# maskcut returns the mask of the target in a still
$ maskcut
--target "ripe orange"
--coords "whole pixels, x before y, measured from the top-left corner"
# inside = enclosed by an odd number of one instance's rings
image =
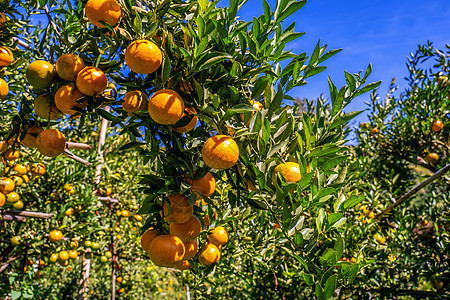
[[[217,246],[220,246],[228,242],[229,238],[229,235],[226,229],[222,226],[216,226],[211,232],[208,237],[208,241],[213,244]]]
[[[43,129],[38,125],[34,125],[30,127],[25,131],[27,132],[25,137],[21,142],[22,145],[29,148],[35,148],[37,147],[36,143],[37,135],[39,135],[45,129]]]
[[[7,184],[3,185],[0,185],[0,192],[4,194],[7,194],[13,191],[15,187],[15,185],[14,181],[10,178],[3,178],[0,180],[2,180]]]
[[[6,195],[6,201],[9,203],[15,203],[20,200],[20,195],[15,192],[11,192]]]
[[[53,157],[57,156],[63,152],[66,146],[66,139],[64,135],[60,131],[56,129],[46,129],[37,136],[36,142],[37,148],[40,153],[46,156]]]
[[[30,169],[30,173],[34,176],[41,176],[45,174],[46,172],[46,168],[44,164],[42,163],[35,163],[31,165]]]
[[[78,256],[78,252],[75,250],[70,250],[69,253],[69,257],[72,259],[76,259]]]
[[[198,120],[198,117],[194,115],[190,121],[189,123],[182,127],[174,127],[173,130],[179,133],[185,133],[190,131],[194,129],[197,124]],[[197,112],[194,108],[190,107],[185,107],[185,111],[182,116],[183,117],[187,114],[189,115],[194,114],[198,113]]]
[[[205,175],[205,176],[199,179],[193,180],[192,181],[189,177],[187,180],[188,183],[191,184],[191,192],[194,192],[196,195],[198,200],[203,199],[202,195],[209,197],[214,193],[216,186],[216,181],[213,175],[209,172]]]
[[[129,217],[130,216],[130,212],[127,210],[122,210],[121,215],[123,217]]]
[[[61,78],[65,80],[71,81],[75,81],[78,73],[84,68],[85,68],[85,64],[83,60],[79,56],[72,54],[64,54],[57,59],[56,66],[56,71]]]
[[[38,60],[31,63],[28,67],[26,71],[26,77],[30,85],[36,88],[41,89],[45,89],[49,87],[53,82],[56,77],[56,71],[52,64],[46,61]]]
[[[123,294],[125,291],[125,290],[123,287],[119,289],[118,292],[119,294]]]
[[[140,74],[148,74],[152,73],[157,70],[160,66],[162,62],[162,53],[158,46],[154,43],[150,41],[146,40],[136,40],[131,43],[127,48],[125,54],[125,61],[128,67],[134,72]]]
[[[360,124],[360,128],[363,129],[368,129],[369,128],[369,124],[366,122],[364,122]]]
[[[17,164],[13,167],[13,170],[17,172],[19,175],[23,175],[27,173],[27,169],[25,165]]]
[[[183,242],[178,237],[168,234],[170,235],[161,235],[155,238],[150,245],[148,252],[151,259],[155,265],[165,267],[171,267],[176,263],[182,260],[185,254],[185,250]]]
[[[147,252],[148,252],[151,243],[157,236],[161,235],[160,234],[158,230],[153,228],[149,228],[141,237],[140,241],[142,249]]]
[[[173,266],[175,269],[182,270],[187,270],[192,268],[192,267],[189,262],[188,260],[183,260],[179,262],[174,264]]]
[[[185,250],[185,254],[183,259],[186,260],[193,258],[197,253],[198,251],[198,244],[197,240],[193,240],[195,241],[188,242],[184,242]]]
[[[170,229],[170,234],[177,236],[184,242],[190,242],[194,240],[198,237],[201,232],[202,226],[201,228],[201,223],[198,218],[194,215],[192,215],[190,219],[187,222],[183,223],[170,223],[169,227]]]
[[[67,261],[69,258],[69,254],[68,252],[63,250],[64,251],[60,251],[58,255],[59,260],[63,261]]]
[[[8,145],[7,141],[0,141],[0,153],[2,153],[8,149]]]
[[[0,206],[1,208],[4,204],[6,200],[6,198],[4,194],[0,192]]]
[[[52,253],[49,259],[50,262],[55,263],[58,259],[58,254],[56,253]]]
[[[379,133],[379,129],[375,127],[371,130],[371,134],[374,135]]]
[[[380,233],[376,233],[374,236],[374,239],[380,244],[384,244],[386,240],[384,236],[381,234]]]
[[[11,148],[9,149],[7,149],[3,154],[5,159],[9,161],[13,161],[19,158],[20,156],[20,152],[18,150],[14,150]]]
[[[65,114],[73,115],[77,112],[71,108],[76,107],[81,109],[85,109],[88,104],[87,100],[83,101],[84,102],[79,102],[79,98],[80,99],[85,96],[74,84],[65,85],[60,87],[57,91],[54,98],[55,104],[58,110]]]
[[[55,242],[60,241],[63,237],[63,235],[61,231],[59,230],[54,230],[49,233],[49,240],[53,242]]]
[[[103,28],[106,27],[99,22],[104,22],[114,27],[119,21],[121,16],[122,12],[120,5],[114,0],[89,0],[86,4],[85,8],[85,12],[86,16],[91,23],[95,26]]]
[[[150,116],[156,123],[166,125],[172,125],[176,123],[182,116],[184,112],[185,107],[184,102],[180,95],[176,92],[172,90],[168,89],[164,89],[156,92],[152,95],[149,101],[148,109]]]
[[[68,216],[72,216],[74,212],[74,209],[73,208],[69,208],[65,211],[65,215]]]
[[[148,96],[140,91],[136,90],[128,92],[127,92],[123,99],[122,107],[128,114],[130,116],[134,115],[135,112],[140,111],[148,110],[148,104],[149,100]]]
[[[123,278],[121,277],[117,277],[116,280],[117,282],[122,283],[123,282]]]
[[[289,183],[294,182],[298,182],[301,178],[300,167],[298,163],[292,162],[285,162],[287,163],[277,165],[274,171],[273,176],[273,183],[276,184],[276,174],[279,173],[283,176],[284,180]]]
[[[168,202],[165,198],[163,201],[163,214],[164,220],[170,223],[185,223],[190,219],[193,214],[194,209],[193,206],[188,203],[188,199],[186,196],[179,194],[173,194],[166,197],[170,200],[170,213],[167,201]]]
[[[437,132],[441,130],[444,126],[443,122],[440,120],[435,120],[432,124],[431,129],[433,132]]]
[[[55,120],[59,118],[61,113],[57,108],[51,101],[51,97],[48,95],[42,94],[36,98],[34,104],[34,108],[36,113],[40,118],[48,120],[48,119]]]
[[[231,137],[224,135],[218,135],[211,137],[207,140],[202,149],[202,157],[205,164],[211,168],[216,169],[226,169],[230,168],[235,165],[239,157],[239,149],[235,141]]]
[[[86,95],[91,96],[102,92],[106,89],[107,85],[107,80],[106,76],[103,71],[95,67],[91,66],[92,67],[86,67],[79,72],[76,79],[76,85],[80,92]]]
[[[439,85],[444,85],[445,87],[448,83],[448,77],[443,75],[439,77],[437,81]]]
[[[209,243],[208,244],[202,247],[198,254],[198,258],[200,263],[206,266],[208,266],[219,261],[220,257],[220,251],[217,247],[216,245]]]
[[[439,159],[439,155],[436,153],[428,153],[426,156],[426,160],[432,165],[434,165]]]
[[[9,88],[7,83],[4,79],[0,78],[0,100],[5,98],[7,96],[9,92]]]
[[[0,47],[0,68],[4,67],[8,67],[12,63],[13,59],[13,55],[12,51],[8,48],[6,47]]]

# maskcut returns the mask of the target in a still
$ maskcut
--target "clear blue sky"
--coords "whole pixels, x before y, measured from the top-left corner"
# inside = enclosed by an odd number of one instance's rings
[[[307,32],[304,36],[288,45],[295,53],[306,52],[311,54],[318,40],[323,44],[327,44],[329,49],[344,48],[341,52],[324,63],[328,68],[325,72],[308,79],[308,85],[294,89],[291,95],[300,97],[315,98],[322,93],[328,98],[328,90],[327,77],[330,76],[337,86],[345,85],[344,69],[353,74],[365,68],[371,62],[374,70],[368,80],[373,81],[382,80],[383,84],[379,87],[380,96],[384,97],[392,77],[397,77],[400,92],[407,86],[403,78],[407,75],[406,62],[410,52],[416,51],[417,45],[425,43],[429,40],[433,42],[435,47],[443,49],[446,44],[450,44],[450,0],[433,0],[429,1],[407,0],[376,1],[362,0],[346,0],[342,1],[330,0],[309,0],[305,6],[294,15],[285,21],[287,25],[296,20],[296,32]],[[249,21],[255,16],[263,14],[262,0],[249,0],[238,14],[242,20]],[[361,110],[368,107],[363,103],[369,96],[360,96],[348,107],[347,111]],[[276,0],[267,0],[274,12],[276,4]],[[221,0],[218,6],[229,6],[229,0]],[[365,121],[368,116],[362,115],[357,122]]]

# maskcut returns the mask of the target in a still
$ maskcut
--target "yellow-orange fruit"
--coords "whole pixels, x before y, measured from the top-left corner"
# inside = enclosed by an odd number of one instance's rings
[[[152,73],[158,69],[162,62],[162,53],[158,46],[154,43],[150,41],[146,40],[136,40],[131,43],[127,48],[125,54],[125,61],[128,67],[134,72],[140,74],[148,74]]]
[[[37,148],[40,153],[46,156],[52,157],[56,156],[60,154],[64,151],[66,144],[66,139],[64,135],[59,130],[55,129],[46,129],[37,136],[36,142]]]
[[[198,120],[198,117],[194,115],[190,121],[189,123],[184,126],[180,127],[174,127],[173,130],[179,133],[185,133],[190,131],[194,129],[197,124]],[[183,118],[186,114],[190,115],[192,114],[196,114],[197,112],[194,108],[190,107],[185,107],[185,114],[184,112],[182,116]]]
[[[229,235],[226,229],[222,226],[216,226],[211,232],[208,237],[208,241],[211,243],[217,245],[215,246],[220,246],[228,242],[229,238]]]
[[[114,26],[119,22],[122,12],[120,5],[114,0],[89,0],[86,4],[85,8],[85,12],[86,16],[90,22],[94,25],[98,27],[104,28],[105,26],[99,22],[104,22],[112,26]]]
[[[192,215],[190,219],[187,221],[183,223],[170,223],[169,227],[170,229],[170,234],[177,236],[184,242],[190,242],[194,240],[198,237],[201,232],[202,226],[201,228],[201,223],[198,218],[194,215]]]
[[[154,239],[155,238],[160,235],[159,231],[158,230],[153,228],[149,228],[141,237],[140,241],[142,249],[147,252],[148,252],[149,248],[151,243]]]
[[[81,109],[85,109],[88,104],[87,100],[81,101],[83,102],[78,102],[81,98],[85,96],[81,91],[77,89],[75,85],[71,84],[65,85],[60,87],[57,91],[54,98],[57,109],[63,113],[71,115],[75,114],[77,111],[73,110],[72,107],[77,107]]]
[[[174,264],[173,267],[174,268],[180,270],[187,270],[192,268],[192,267],[189,262],[188,260],[183,260],[179,262]]]
[[[0,185],[0,192],[6,195],[13,191],[15,187],[15,183],[13,179],[9,178],[2,178],[3,181],[6,182],[6,185]]]
[[[301,175],[300,168],[299,164],[294,162],[288,162],[281,164],[277,165],[274,171],[273,179],[274,185],[276,182],[276,173],[280,173],[286,182],[290,183],[293,182],[297,182],[301,179]]]
[[[4,79],[0,78],[0,100],[5,98],[8,95],[9,91],[9,87],[7,83]]]
[[[64,237],[61,231],[57,230],[54,230],[49,233],[49,240],[53,242],[55,242],[59,241]]]
[[[172,125],[176,123],[182,116],[185,108],[183,99],[181,97],[178,93],[172,90],[168,89],[164,89],[156,92],[152,95],[149,101],[148,109],[150,116],[156,123],[166,125]]]
[[[217,247],[216,245],[209,243],[208,244],[202,247],[198,254],[198,258],[200,263],[206,266],[208,266],[219,261],[220,257],[220,251]]]
[[[184,242],[185,250],[185,255],[183,259],[186,260],[193,258],[197,253],[198,251],[198,244],[197,240],[193,240],[195,241],[188,242]]]
[[[5,47],[0,47],[0,68],[3,67],[7,67],[12,64],[13,58],[13,54],[11,50],[9,48]]]
[[[24,139],[22,141],[21,139],[21,144],[29,148],[35,148],[37,147],[36,142],[37,136],[43,131],[45,131],[38,125],[33,125],[26,130],[26,135]]]
[[[433,132],[437,132],[441,130],[444,126],[443,122],[440,120],[435,120],[432,124],[431,129]]]
[[[76,85],[80,92],[86,95],[92,96],[105,90],[107,86],[107,80],[106,76],[103,71],[98,68],[92,66],[90,67],[86,67],[79,72],[76,79]]]
[[[167,196],[170,201],[170,213],[169,211],[169,207],[166,200],[163,201],[163,214],[164,220],[170,223],[185,223],[190,219],[193,214],[194,209],[193,206],[188,203],[188,199],[186,196],[179,194],[174,194]]]
[[[205,176],[199,179],[191,180],[189,177],[187,180],[188,183],[191,184],[191,192],[194,192],[196,195],[198,200],[203,199],[202,195],[209,197],[214,193],[216,186],[216,181],[213,175],[209,172],[205,175]]]
[[[140,91],[136,90],[134,90],[126,93],[123,99],[122,107],[128,114],[130,116],[134,115],[135,112],[140,111],[148,110],[148,104],[149,100],[148,96]]]
[[[175,263],[179,262],[183,259],[185,252],[184,244],[178,237],[168,234],[170,235],[161,235],[155,238],[150,245],[148,253],[149,253],[150,258],[155,265],[163,267],[172,267]]]
[[[20,156],[20,152],[17,150],[10,148],[11,149],[7,149],[3,154],[4,158],[8,161],[13,161],[19,158]]]
[[[211,168],[218,169],[226,169],[230,168],[235,165],[239,157],[239,149],[235,141],[231,137],[224,135],[218,135],[211,137],[207,140],[202,149],[202,158],[205,164]]]
[[[0,192],[0,207],[1,207],[5,204],[6,198],[4,194]]]
[[[58,74],[62,79],[70,81],[75,81],[79,72],[84,68],[85,68],[85,64],[82,58],[76,55],[72,54],[64,54],[57,59],[56,66],[56,70]]]
[[[46,172],[46,168],[44,164],[42,163],[35,163],[31,165],[30,169],[30,173],[34,176],[41,176],[45,174]]]
[[[434,165],[439,159],[439,155],[436,153],[429,153],[426,155],[426,159],[430,164]]]
[[[35,99],[34,104],[34,108],[36,113],[40,118],[44,119],[48,119],[55,120],[59,118],[61,113],[58,109],[51,101],[51,96],[44,94],[42,94]],[[62,86],[58,91],[61,90]]]
[[[26,71],[26,77],[29,84],[36,88],[41,89],[45,89],[49,87],[53,82],[56,77],[56,71],[53,65],[46,61],[38,60],[31,63],[28,67]]]

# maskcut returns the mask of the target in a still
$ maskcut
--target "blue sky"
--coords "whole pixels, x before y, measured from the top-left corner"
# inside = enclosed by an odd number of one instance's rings
[[[365,68],[371,62],[374,69],[368,81],[382,80],[383,82],[379,90],[380,96],[384,97],[392,77],[397,77],[400,92],[407,86],[404,78],[407,74],[406,64],[409,53],[415,51],[417,45],[425,43],[429,40],[433,42],[435,47],[443,49],[446,44],[450,44],[450,13],[449,0],[433,0],[429,1],[407,0],[378,1],[360,0],[346,0],[342,1],[330,0],[310,0],[302,9],[285,21],[287,25],[295,20],[297,32],[307,32],[302,37],[287,46],[297,53],[306,52],[311,54],[318,40],[323,44],[327,44],[329,49],[344,48],[341,52],[324,63],[328,67],[326,71],[309,79],[307,85],[293,90],[291,96],[315,98],[322,93],[328,98],[328,88],[327,79],[329,75],[338,87],[345,84],[344,69],[353,74]],[[249,21],[263,13],[262,0],[249,0],[237,15],[243,20]],[[347,111],[362,110],[368,108],[363,102],[369,99],[367,95],[355,99]],[[272,10],[275,10],[276,0],[268,0]],[[229,6],[229,0],[222,0],[218,6]],[[359,117],[358,122],[366,121],[368,117],[364,114]]]

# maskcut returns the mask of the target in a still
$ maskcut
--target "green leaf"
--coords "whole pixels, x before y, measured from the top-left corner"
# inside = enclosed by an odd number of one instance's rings
[[[354,206],[362,201],[365,197],[366,196],[362,195],[359,196],[354,195],[345,200],[342,206],[343,208],[343,210],[347,210],[349,208]]]
[[[142,22],[140,17],[138,13],[136,13],[136,16],[133,21],[133,26],[135,30],[137,33],[141,33],[142,29]]]
[[[348,158],[347,154],[346,156],[338,156],[331,159],[325,162],[322,166],[323,170],[326,171],[331,169],[338,165],[341,162],[347,159]]]
[[[165,56],[163,60],[162,67],[162,69],[161,78],[163,82],[167,82],[170,77],[171,73],[171,65],[170,58],[167,56]]]
[[[342,115],[344,116],[340,116],[331,124],[330,129],[331,130],[340,126],[347,123],[349,121],[357,116],[363,112],[364,111],[355,111]]]
[[[312,286],[314,283],[314,275],[308,274],[302,271],[300,272],[304,280],[307,285]]]
[[[376,81],[378,82],[371,83],[358,90],[357,90],[353,96],[356,97],[365,93],[372,90],[376,89],[382,83],[381,79],[380,81]]]
[[[231,59],[233,57],[229,55],[229,54],[221,52],[215,51],[207,54],[197,63],[197,67],[198,71],[200,71],[211,68],[213,66],[227,59]]]
[[[324,70],[328,68],[325,66],[320,66],[311,68],[307,71],[305,71],[305,78],[307,78],[318,74],[324,71]]]
[[[323,55],[322,55],[318,61],[318,65],[319,64],[335,55],[341,51],[342,51],[342,47],[341,49],[337,49],[331,50]]]
[[[319,257],[319,259],[320,263],[324,266],[333,266],[336,264],[337,260],[336,252],[333,249],[329,248],[328,249],[327,248],[321,257]]]
[[[344,241],[339,233],[336,234],[337,239],[334,248],[335,253],[336,251],[336,257],[338,261],[341,257],[342,257],[344,249]]]
[[[250,96],[254,99],[256,98],[263,93],[270,80],[271,79],[267,76],[262,76],[257,79],[252,90],[252,96]]]
[[[279,109],[283,100],[284,93],[283,92],[283,88],[281,84],[280,85],[279,83],[277,92],[269,106],[269,110],[267,114],[267,117],[271,117],[274,112],[278,109]]]
[[[306,3],[308,1],[304,0],[300,0],[302,1],[290,1],[290,2],[284,10],[278,15],[276,13],[275,18],[275,22],[279,23],[280,22],[281,22],[286,18],[293,14],[303,7]]]
[[[137,142],[132,142],[128,143],[120,147],[118,150],[121,151],[133,148],[141,147],[146,145],[145,143]]]
[[[334,295],[336,288],[336,284],[337,276],[334,274],[328,278],[325,284],[324,293],[325,291],[326,297],[327,299],[332,297]]]
[[[346,71],[345,70],[345,75],[347,84],[349,87],[351,92],[353,92],[356,88],[356,81],[354,77],[349,73]]]

